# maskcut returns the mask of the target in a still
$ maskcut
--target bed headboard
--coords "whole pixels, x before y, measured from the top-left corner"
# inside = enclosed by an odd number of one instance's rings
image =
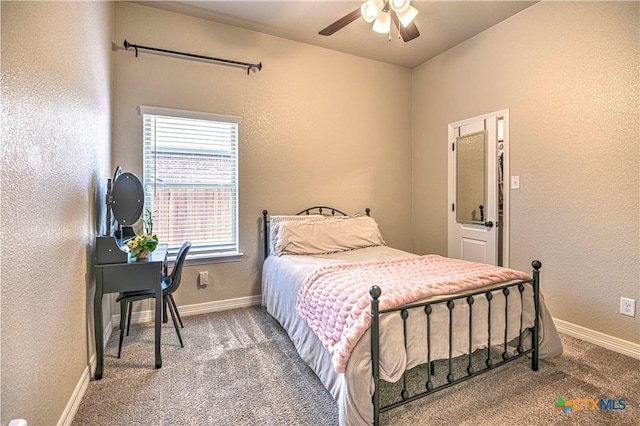
[[[348,216],[347,214],[335,208],[326,206],[315,206],[302,210],[294,215],[311,215],[334,216],[337,214],[341,216]],[[263,237],[264,259],[268,258],[269,252],[269,219],[267,210],[262,210],[263,224]],[[370,216],[370,208],[365,208],[366,216]]]

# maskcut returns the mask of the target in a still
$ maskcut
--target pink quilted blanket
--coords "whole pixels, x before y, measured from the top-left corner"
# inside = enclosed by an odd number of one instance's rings
[[[344,372],[351,352],[371,323],[369,287],[375,284],[381,288],[380,309],[388,309],[417,301],[426,297],[449,294],[482,287],[492,284],[515,279],[527,280],[531,277],[526,273],[506,268],[432,255],[426,255],[392,260],[322,266],[306,277],[299,291],[296,306],[299,313],[320,339],[332,356],[332,360],[335,370],[340,373]]]

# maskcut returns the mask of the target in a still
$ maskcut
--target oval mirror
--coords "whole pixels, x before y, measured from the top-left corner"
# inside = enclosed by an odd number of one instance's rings
[[[111,206],[110,204],[108,210],[107,208],[108,235],[112,235],[110,230],[116,230],[117,226],[117,222],[115,216],[113,215]],[[108,186],[107,190],[108,194],[112,194],[113,185],[117,179],[122,173],[122,168],[118,165],[115,170],[114,175],[112,180],[108,181]]]
[[[112,191],[112,199],[111,208],[114,216],[120,225],[125,226],[132,226],[141,217],[144,206],[144,192],[143,187],[138,177],[131,173],[126,172],[120,174],[115,180]]]

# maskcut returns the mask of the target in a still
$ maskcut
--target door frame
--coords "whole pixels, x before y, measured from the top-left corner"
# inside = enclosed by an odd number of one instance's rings
[[[456,128],[467,125],[480,120],[503,118],[503,171],[502,175],[503,195],[503,206],[502,219],[498,225],[501,229],[502,233],[501,241],[496,241],[499,246],[501,243],[502,257],[502,266],[509,267],[510,261],[510,188],[510,169],[509,162],[510,129],[509,108],[462,120],[448,124],[448,203],[447,207],[448,213],[448,239],[447,237],[448,246],[452,243],[451,238],[452,232],[451,228],[455,223],[452,224],[452,216],[451,207],[454,202],[456,197],[455,188],[455,169],[453,166],[455,158],[455,153],[451,148],[452,144],[456,142]],[[498,135],[496,130],[496,140],[490,143],[498,143]],[[496,168],[492,173],[497,173],[497,159],[495,160]]]

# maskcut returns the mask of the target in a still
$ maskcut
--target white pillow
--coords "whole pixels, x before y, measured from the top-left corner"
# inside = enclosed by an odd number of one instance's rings
[[[320,220],[287,221],[280,224],[273,240],[274,246],[273,253],[279,256],[285,254],[311,255],[332,253],[360,248],[385,245],[375,220],[367,216],[349,216],[345,217],[331,217]]]

